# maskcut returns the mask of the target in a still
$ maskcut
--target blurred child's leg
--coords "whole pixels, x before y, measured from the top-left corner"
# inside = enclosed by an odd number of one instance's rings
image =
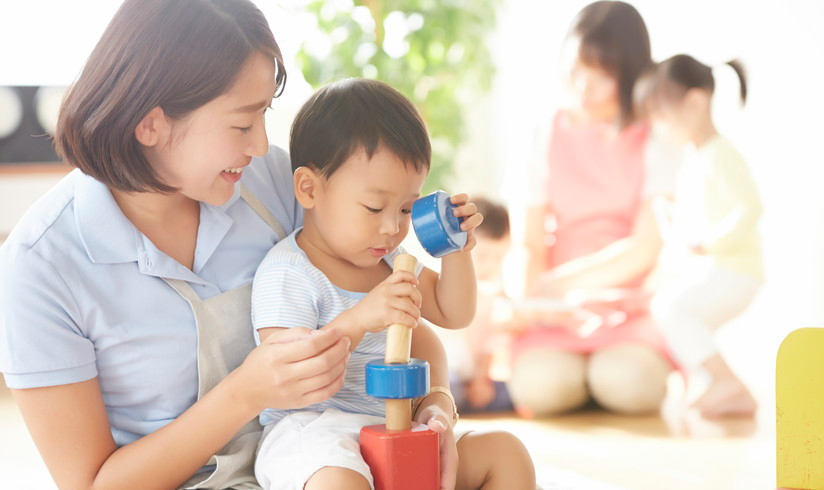
[[[519,439],[507,432],[471,432],[460,438],[457,445],[459,461],[456,490],[534,490],[536,486],[535,468],[527,449]]]
[[[509,394],[517,412],[526,417],[538,417],[566,412],[583,406],[589,399],[586,383],[587,361],[584,354],[549,348],[534,348],[519,354],[514,363],[508,384]]]
[[[709,385],[704,394],[694,405],[704,416],[752,415],[757,407],[755,401],[747,388],[729,367],[720,354],[714,339],[715,331],[745,310],[758,290],[759,284],[755,279],[734,272],[716,268],[705,267],[690,270],[663,288],[652,300],[651,313],[664,334],[674,356],[693,376],[703,371],[710,376]]]
[[[620,413],[635,414],[654,412],[659,409],[666,395],[667,378],[672,369],[662,354],[654,349],[639,343],[625,342],[599,350],[591,355],[587,374],[589,389],[594,399],[606,409]]]

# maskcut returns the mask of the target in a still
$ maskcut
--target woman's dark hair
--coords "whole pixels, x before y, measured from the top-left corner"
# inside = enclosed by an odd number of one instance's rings
[[[156,191],[167,192],[176,190],[161,181],[146,159],[134,132],[140,121],[154,108],[160,106],[169,118],[178,120],[229,90],[243,65],[255,51],[271,58],[276,68],[276,96],[282,92],[286,79],[281,53],[265,17],[255,5],[247,0],[126,0],[116,13],[88,59],[81,74],[71,88],[62,104],[56,130],[55,145],[62,158],[89,175],[111,187],[126,192]]]
[[[482,224],[478,227],[477,232],[493,239],[501,239],[509,235],[510,231],[510,221],[508,212],[506,207],[489,199],[482,197],[476,197],[471,200],[476,204],[478,211],[484,218]]]
[[[696,88],[704,90],[711,94],[715,91],[715,82],[711,67],[700,62],[688,55],[679,54],[665,60],[655,66],[645,77],[643,92],[636,97],[641,104],[654,104],[665,101],[680,100],[688,90]],[[742,104],[746,102],[747,92],[747,83],[745,69],[739,60],[733,60],[726,63],[734,69],[739,79],[740,85],[740,95]]]
[[[640,74],[652,63],[650,41],[646,25],[637,10],[629,4],[618,1],[599,1],[584,7],[573,22],[567,38],[578,38],[580,42],[578,56],[586,64],[603,69],[617,78],[620,108],[620,126],[625,127],[636,120],[633,103],[633,87]]]
[[[329,178],[351,155],[362,147],[370,159],[379,146],[383,146],[416,171],[429,171],[431,156],[431,148],[426,128],[416,108],[406,97],[385,83],[373,80],[351,78],[332,83],[320,89],[305,103],[297,114],[291,129],[290,152],[293,171],[302,166],[307,166],[317,169],[325,178]]]

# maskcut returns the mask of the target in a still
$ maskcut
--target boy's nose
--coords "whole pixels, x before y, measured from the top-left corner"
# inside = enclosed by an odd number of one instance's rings
[[[392,213],[386,213],[385,218],[381,222],[381,226],[380,233],[386,235],[394,235],[398,233],[400,229],[400,225],[399,218]]]

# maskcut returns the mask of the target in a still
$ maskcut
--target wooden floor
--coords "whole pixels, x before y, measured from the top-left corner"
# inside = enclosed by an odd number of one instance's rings
[[[739,421],[717,424],[695,419],[677,422],[661,416],[626,417],[593,410],[556,418],[533,421],[522,420],[510,414],[478,417],[464,416],[459,423],[463,428],[482,430],[507,430],[517,435],[527,446],[535,462],[541,486],[545,490],[600,490],[604,489],[673,490],[699,489],[704,490],[749,490],[774,488],[774,413],[767,404],[755,421]],[[27,433],[14,403],[6,390],[0,384],[0,488],[19,490],[47,490],[55,488]]]

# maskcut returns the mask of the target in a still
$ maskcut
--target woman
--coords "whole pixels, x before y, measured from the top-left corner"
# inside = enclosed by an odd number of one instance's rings
[[[641,413],[656,410],[665,396],[666,378],[672,367],[661,337],[648,320],[645,292],[639,288],[655,263],[661,243],[651,209],[652,200],[671,191],[669,183],[674,159],[662,155],[646,123],[634,115],[631,90],[640,73],[651,63],[649,37],[643,20],[633,7],[623,2],[603,1],[586,6],[576,18],[566,41],[567,81],[576,103],[554,115],[547,158],[538,171],[545,179],[529,178],[543,184],[529,193],[534,197],[526,219],[526,246],[529,253],[528,290],[532,296],[570,299],[570,292],[578,294],[576,308],[539,314],[527,320],[534,325],[516,339],[513,350],[513,367],[508,387],[517,411],[528,416],[555,414],[579,408],[592,398],[607,409],[625,413]]]

